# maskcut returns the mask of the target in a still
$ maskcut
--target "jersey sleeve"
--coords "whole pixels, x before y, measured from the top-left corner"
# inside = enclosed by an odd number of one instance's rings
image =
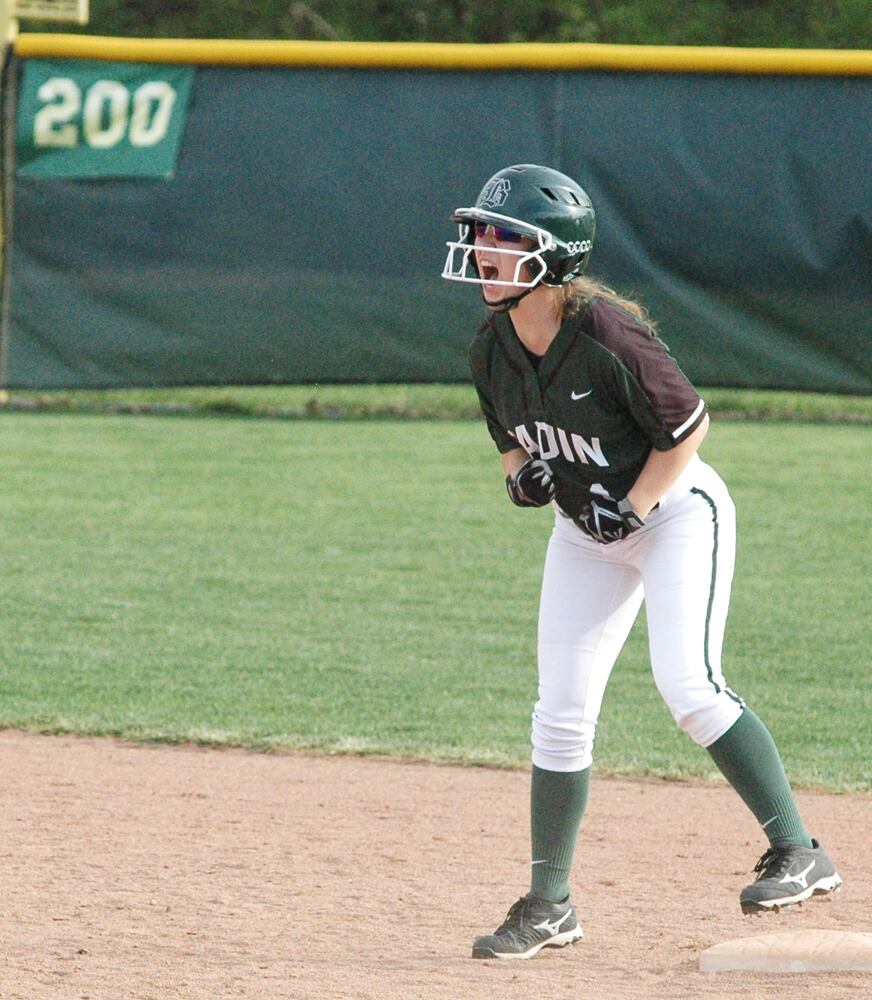
[[[477,383],[476,388],[481,410],[484,416],[488,431],[500,453],[504,454],[520,447],[518,441],[511,437],[500,424],[491,400]]]
[[[486,423],[488,431],[499,452],[504,454],[521,446],[506,430],[499,419],[492,399],[490,385],[490,352],[488,348],[487,327],[483,327],[470,345],[469,358],[470,368],[480,407]]]
[[[612,338],[609,345],[615,357],[614,375],[616,392],[624,399],[634,418],[657,450],[665,451],[675,447],[698,427],[706,413],[706,405],[682,371],[664,343],[649,329],[631,321],[621,324],[620,336]]]

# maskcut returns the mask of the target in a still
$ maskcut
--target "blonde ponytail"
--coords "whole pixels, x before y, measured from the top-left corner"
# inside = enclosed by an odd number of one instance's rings
[[[594,298],[602,298],[628,313],[635,319],[653,331],[655,326],[646,309],[640,304],[619,294],[595,278],[579,276],[561,288],[562,296],[561,317],[566,318],[579,312]]]

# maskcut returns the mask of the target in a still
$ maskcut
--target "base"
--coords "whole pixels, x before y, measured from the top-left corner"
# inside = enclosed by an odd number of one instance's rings
[[[698,969],[704,972],[749,971],[772,973],[831,972],[835,971],[872,972],[872,934],[868,933],[819,930],[803,930],[768,934],[723,942],[701,952]]]

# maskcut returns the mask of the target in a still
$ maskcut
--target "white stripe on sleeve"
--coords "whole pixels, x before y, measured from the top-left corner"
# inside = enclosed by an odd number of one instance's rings
[[[704,401],[700,400],[699,404],[688,419],[672,433],[673,438],[678,439],[696,420],[704,409],[705,405]]]

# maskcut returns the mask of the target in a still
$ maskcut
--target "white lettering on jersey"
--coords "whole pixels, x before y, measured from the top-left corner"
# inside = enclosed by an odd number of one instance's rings
[[[569,434],[561,428],[555,428],[548,423],[537,421],[535,426],[538,440],[534,440],[523,424],[517,426],[514,430],[509,432],[528,453],[547,459],[556,458],[560,453],[569,462],[579,461],[584,464],[592,462],[600,467],[608,467],[609,463],[603,452],[599,437],[592,437],[589,441],[575,433]]]
[[[560,444],[561,450],[565,459],[570,462],[574,462],[575,458],[568,440],[566,433],[563,429],[558,428],[557,433]]]
[[[597,465],[601,467],[607,467],[609,464],[600,446],[600,439],[597,437],[592,437],[589,444],[582,436],[573,433],[571,436],[574,447],[580,461],[588,465],[588,456]]]
[[[542,459],[548,460],[557,456],[560,450],[557,444],[555,429],[548,423],[537,421],[536,424],[537,438]],[[543,435],[546,440],[543,446]]]
[[[535,441],[531,438],[524,425],[517,425],[514,431],[513,435],[524,450],[533,455],[538,453],[539,449]]]

